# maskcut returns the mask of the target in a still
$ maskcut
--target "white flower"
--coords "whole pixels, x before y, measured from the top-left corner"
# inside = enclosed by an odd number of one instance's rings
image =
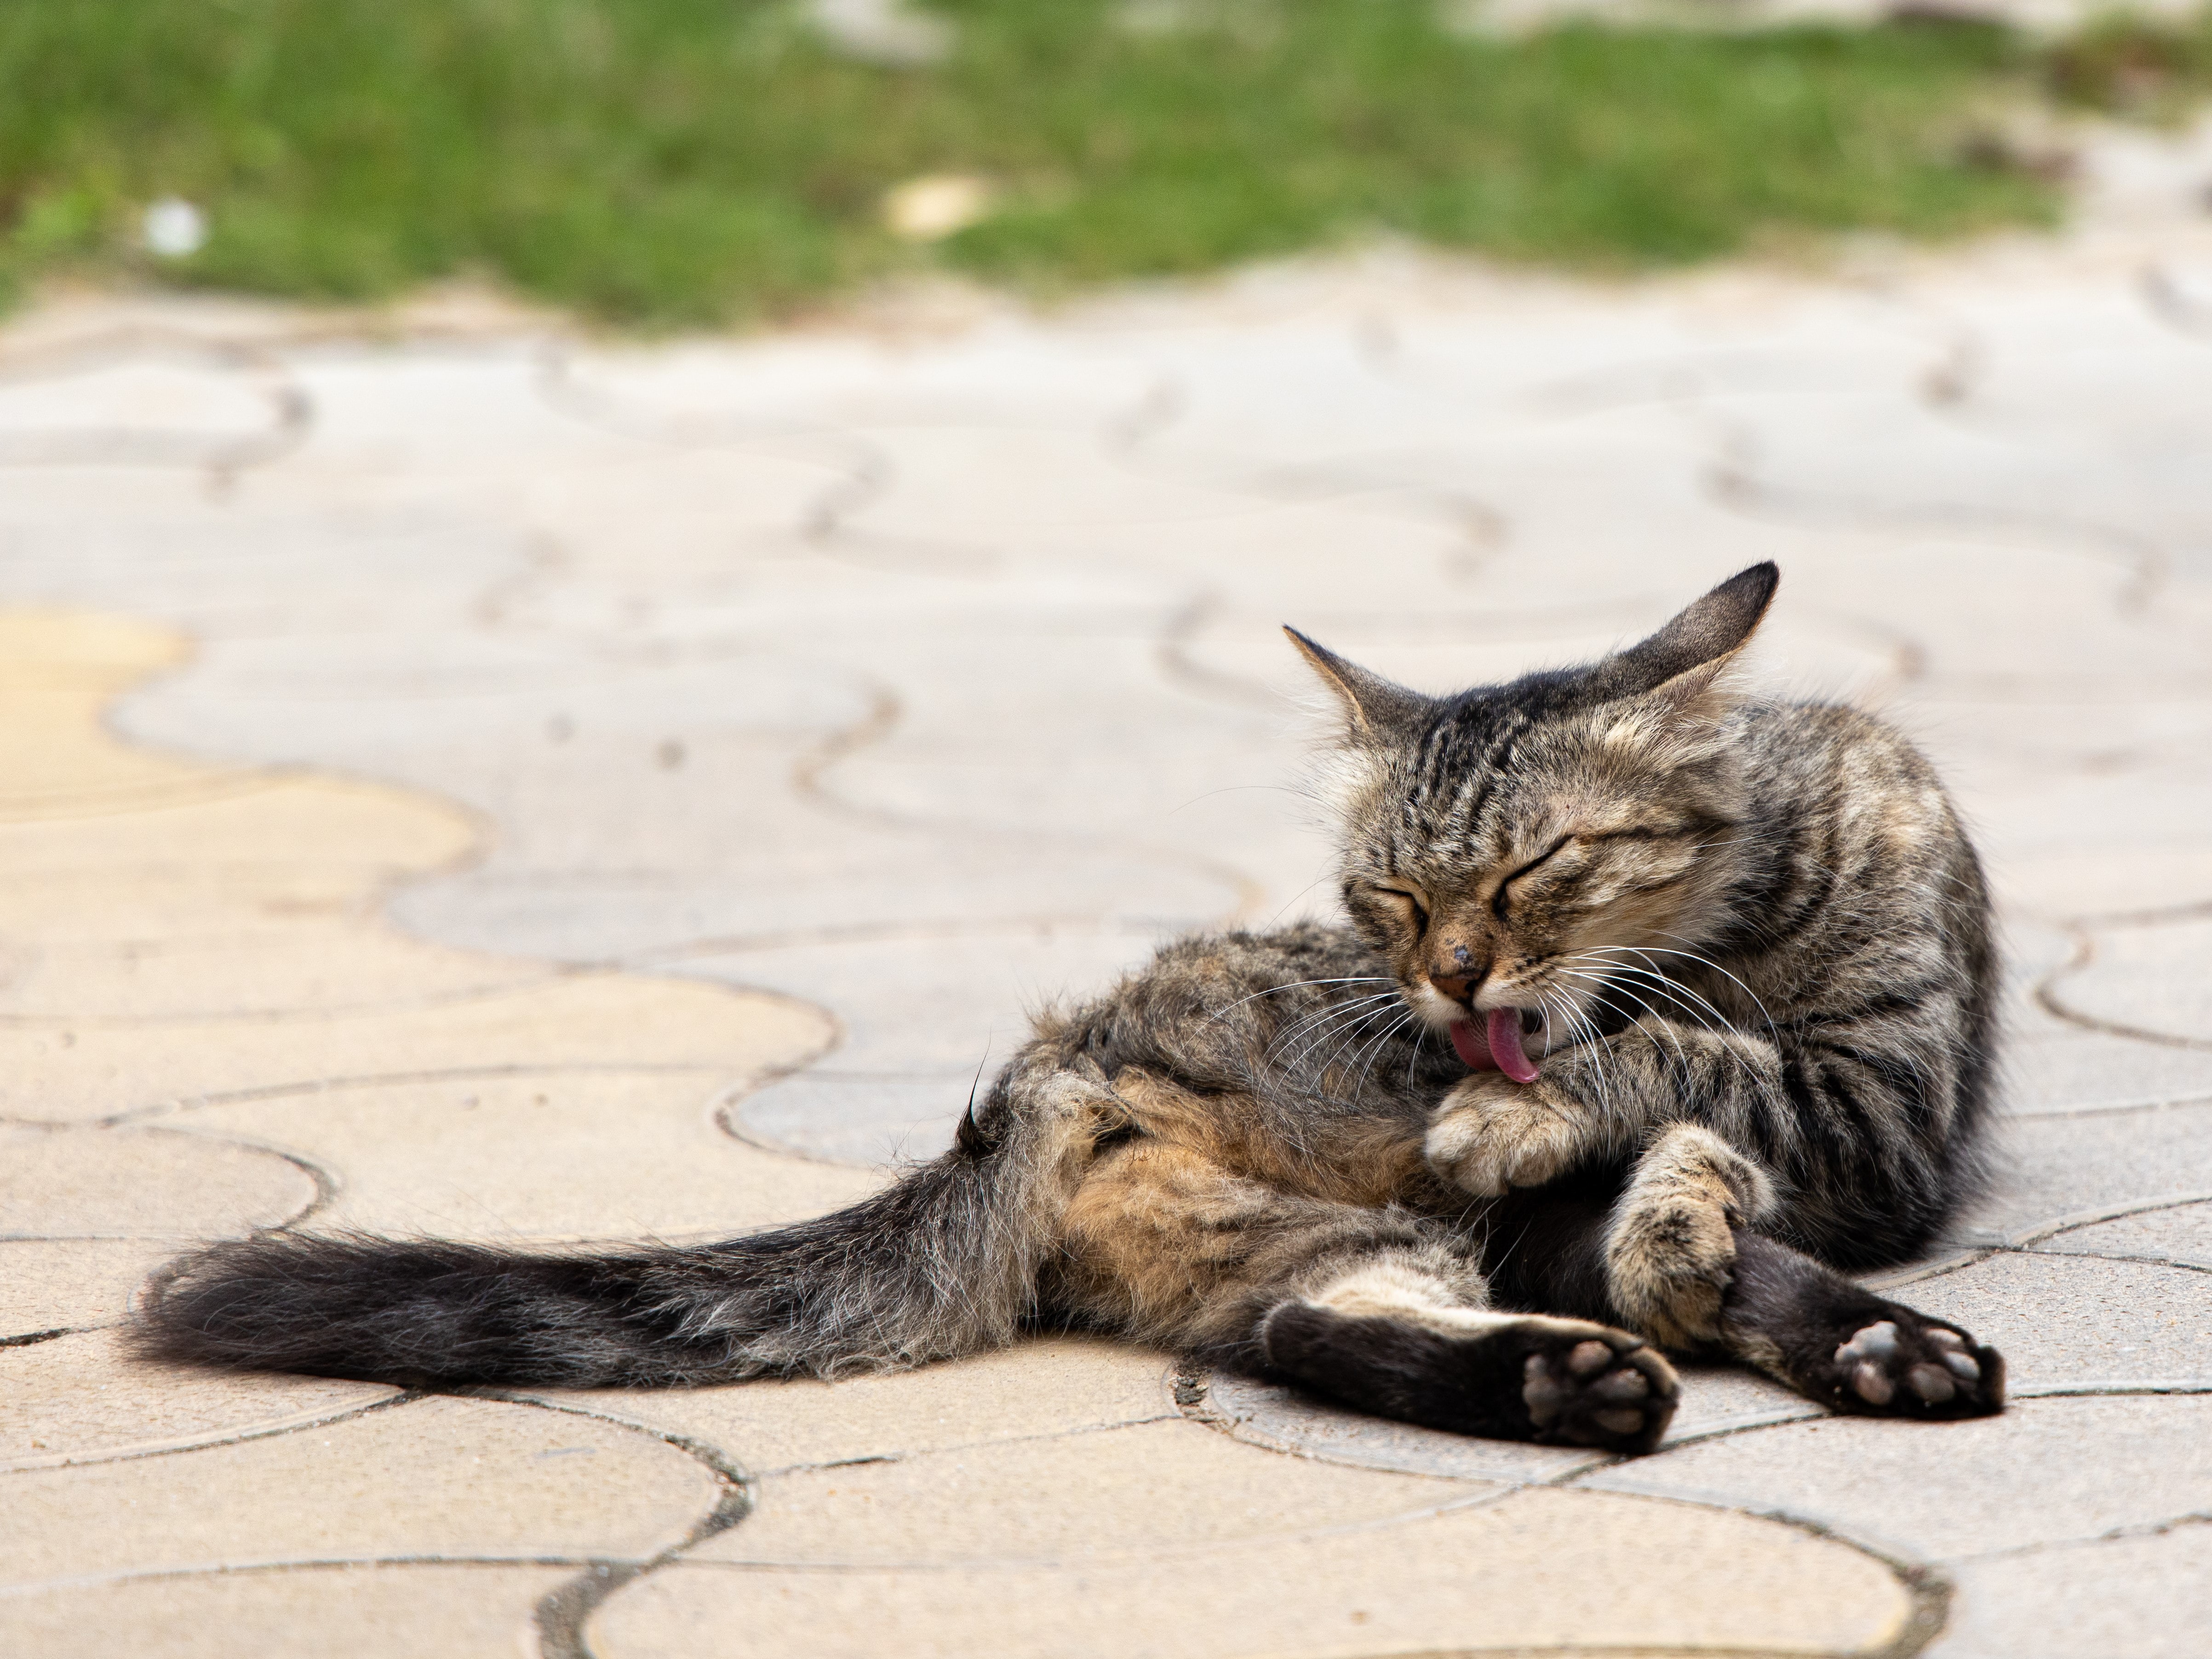
[[[179,258],[190,256],[204,246],[207,237],[207,217],[199,207],[174,196],[160,198],[147,208],[142,226],[144,246],[156,256],[166,258]]]

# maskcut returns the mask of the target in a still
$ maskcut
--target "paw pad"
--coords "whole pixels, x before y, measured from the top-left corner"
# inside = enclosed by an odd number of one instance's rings
[[[1609,1341],[1591,1337],[1555,1346],[1547,1342],[1526,1356],[1522,1363],[1522,1400],[1538,1438],[1553,1443],[1600,1447],[1612,1451],[1648,1451],[1663,1431],[1674,1410],[1676,1389],[1672,1371],[1655,1352],[1624,1335]]]
[[[1923,1364],[1912,1368],[1906,1379],[1914,1394],[1929,1404],[1941,1404],[1952,1399],[1956,1395],[1956,1386],[1951,1376],[1944,1370],[1931,1364]]]
[[[1601,1399],[1615,1403],[1624,1403],[1640,1401],[1647,1397],[1650,1392],[1650,1383],[1641,1372],[1631,1370],[1623,1370],[1600,1379],[1592,1388],[1592,1393]]]
[[[1948,1417],[1983,1414],[2002,1408],[2003,1367],[1992,1349],[1977,1348],[1961,1332],[1922,1322],[1908,1310],[1896,1310],[1893,1317],[1869,1321],[1834,1349],[1833,1400],[1840,1405],[1911,1415]]]
[[[1835,1351],[1835,1360],[1839,1364],[1848,1364],[1855,1361],[1879,1361],[1894,1355],[1898,1346],[1898,1331],[1894,1322],[1884,1320],[1863,1328]]]
[[[1875,1406],[1887,1406],[1893,1396],[1893,1387],[1888,1376],[1873,1363],[1863,1361],[1854,1367],[1851,1375],[1853,1390],[1863,1400]]]
[[[1605,1370],[1614,1362],[1613,1351],[1602,1341],[1590,1340],[1578,1344],[1569,1354],[1567,1362],[1569,1370],[1577,1376],[1589,1376]]]

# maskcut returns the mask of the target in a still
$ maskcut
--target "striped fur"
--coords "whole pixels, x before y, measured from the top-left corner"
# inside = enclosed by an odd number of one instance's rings
[[[1827,1267],[1893,1261],[1923,1244],[1974,1185],[1990,1066],[1993,956],[1976,859],[1930,769],[1899,734],[1848,708],[1752,702],[1732,692],[1729,667],[1771,599],[1777,574],[1762,565],[1722,586],[1644,643],[1595,665],[1436,699],[1397,688],[1295,635],[1345,713],[1335,761],[1346,924],[1193,937],[1085,1006],[1048,1016],[963,1121],[951,1151],[848,1212],[714,1247],[528,1256],[474,1245],[270,1235],[220,1245],[172,1266],[149,1291],[137,1328],[143,1349],[165,1358],[431,1383],[678,1383],[901,1365],[995,1346],[1041,1325],[1098,1329],[1297,1379],[1359,1405],[1445,1427],[1637,1450],[1655,1443],[1673,1408],[1673,1373],[1642,1340],[1722,1346],[1842,1408],[1964,1416],[2002,1403],[1997,1356],[1842,1281]],[[1494,1010],[1520,1011],[1534,1081],[1470,1068],[1455,1048]]]

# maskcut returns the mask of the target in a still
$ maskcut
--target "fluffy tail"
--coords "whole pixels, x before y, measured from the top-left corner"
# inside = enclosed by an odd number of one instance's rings
[[[811,1221],[718,1244],[599,1254],[521,1254],[481,1244],[275,1233],[218,1244],[173,1263],[149,1286],[136,1325],[137,1347],[150,1358],[229,1367],[298,1371],[426,1386],[480,1384],[576,1387],[691,1383],[896,1367],[1004,1345],[1034,1311],[1037,1269],[1054,1241],[1090,1120],[1112,1097],[1032,1051],[1001,1075],[981,1113],[964,1121],[956,1149],[860,1205]]]

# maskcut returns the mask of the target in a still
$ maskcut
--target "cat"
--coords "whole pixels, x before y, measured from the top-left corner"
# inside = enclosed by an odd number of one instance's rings
[[[692,1384],[911,1364],[998,1346],[1037,1328],[1104,1331],[1298,1383],[1369,1412],[1468,1434],[1648,1451],[1666,1431],[1680,1386],[1663,1349],[1732,1355],[1839,1411],[1955,1419],[2002,1408],[2003,1360],[1962,1330],[1875,1296],[1838,1272],[1900,1261],[1925,1245],[1980,1181],[1996,1022],[1990,910],[1978,860],[1930,767],[1897,732],[1850,708],[1745,696],[1734,669],[1780,580],[1771,562],[1723,581],[1646,641],[1595,662],[1436,699],[1404,689],[1289,632],[1342,712],[1330,760],[1346,922],[1188,937],[1088,1004],[1048,1013],[960,1122],[951,1151],[844,1212],[713,1245],[527,1255],[483,1244],[271,1233],[215,1245],[165,1268],[142,1298],[137,1340],[157,1358],[445,1386]]]

